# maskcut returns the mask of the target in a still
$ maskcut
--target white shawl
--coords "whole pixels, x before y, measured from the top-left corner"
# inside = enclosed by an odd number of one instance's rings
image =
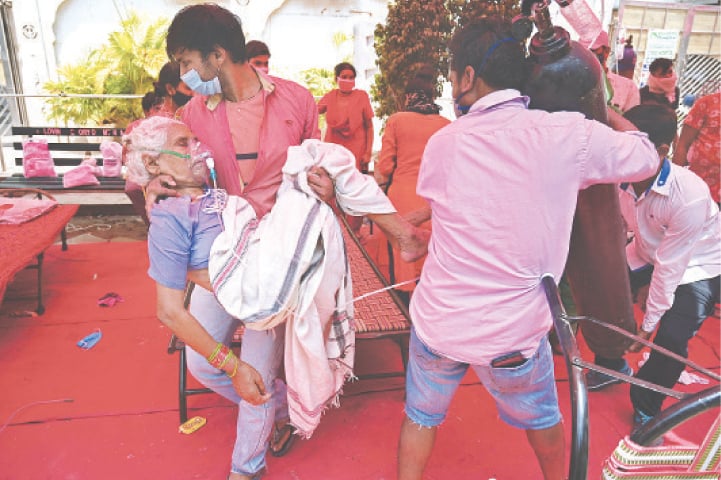
[[[252,207],[242,198],[231,196],[223,213],[224,230],[216,239],[211,249],[209,272],[216,296],[225,309],[251,329],[265,330],[286,321],[285,363],[290,419],[301,435],[309,437],[317,426],[324,408],[337,403],[344,381],[352,375],[354,352],[353,314],[351,277],[340,227],[332,209],[317,198],[307,183],[307,170],[316,165],[325,168],[334,180],[338,204],[347,212],[358,215],[368,213],[394,213],[395,209],[371,178],[356,171],[353,154],[342,146],[307,139],[301,146],[290,147],[276,203],[270,212],[258,222]]]

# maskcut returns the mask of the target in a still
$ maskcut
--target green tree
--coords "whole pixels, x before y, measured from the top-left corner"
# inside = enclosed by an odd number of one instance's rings
[[[315,97],[320,97],[334,88],[335,88],[334,77],[334,73],[333,69],[319,68],[314,67],[300,71],[297,77],[297,82],[305,86]]]
[[[164,45],[168,22],[167,19],[160,19],[149,25],[144,24],[137,13],[133,13],[121,22],[120,30],[110,33],[106,42],[90,52],[87,60],[58,68],[58,82],[48,82],[43,86],[48,93],[59,94],[141,94],[151,90],[161,67],[167,60]],[[72,122],[79,125],[94,124],[114,124],[120,127],[124,127],[133,120],[143,116],[140,99],[53,98],[46,102],[45,113],[49,119],[59,121],[66,125]]]
[[[515,16],[520,13],[520,2],[516,0],[491,0],[479,1],[457,0],[448,0],[447,4],[454,23],[458,27],[463,27],[475,19],[486,16],[495,15],[511,20]]]
[[[477,18],[491,14],[499,15],[510,20],[520,11],[518,0],[486,0],[482,1],[460,0],[394,0],[389,5],[386,23],[377,25],[375,31],[375,47],[380,73],[376,75],[375,83],[371,88],[372,96],[377,105],[375,112],[378,117],[384,118],[402,109],[403,92],[407,80],[424,64],[436,65],[439,76],[448,72],[448,60],[447,45],[454,29],[465,25]]]
[[[386,23],[377,25],[374,32],[377,62],[380,72],[376,75],[375,83],[371,88],[371,96],[376,103],[375,112],[376,116],[384,118],[403,108],[403,93],[406,82],[422,64],[439,65],[439,71],[447,68],[446,39],[452,28],[451,15],[445,4],[447,0],[397,0],[389,3]]]

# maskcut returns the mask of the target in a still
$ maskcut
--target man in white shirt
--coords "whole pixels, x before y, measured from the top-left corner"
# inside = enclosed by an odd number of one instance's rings
[[[621,184],[619,192],[621,211],[633,238],[627,246],[627,256],[631,272],[631,285],[639,288],[637,297],[644,316],[638,335],[648,340],[656,332],[654,343],[684,357],[688,357],[688,343],[719,301],[721,265],[721,226],[718,206],[713,200],[705,182],[694,173],[670,162],[666,156],[675,138],[677,125],[675,112],[666,106],[646,104],[627,111],[625,117],[647,134],[657,148],[661,162],[658,173],[644,181],[628,184]],[[669,388],[674,386],[684,369],[684,364],[651,350],[649,358],[635,377]],[[634,423],[636,428],[660,412],[664,394],[632,385],[630,395],[634,410]],[[637,342],[628,351],[638,351],[643,346]]]
[[[640,104],[640,94],[637,85],[630,79],[612,72],[607,68],[607,61],[611,50],[609,45],[608,34],[603,30],[594,42],[589,48],[598,58],[605,73],[608,83],[611,88],[611,105],[617,109],[622,113],[635,106]]]

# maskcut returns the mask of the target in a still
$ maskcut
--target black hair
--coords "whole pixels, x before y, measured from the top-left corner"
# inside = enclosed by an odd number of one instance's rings
[[[406,85],[404,93],[422,92],[431,99],[435,98],[436,96],[435,88],[432,82],[422,78],[414,77],[409,80]]]
[[[355,68],[351,63],[347,62],[341,62],[334,67],[335,77],[339,77],[342,71],[346,70],[350,70],[354,73],[354,77],[358,75]]]
[[[185,50],[198,50],[204,60],[217,47],[221,47],[226,50],[234,63],[244,63],[247,59],[244,35],[240,19],[230,11],[216,4],[205,3],[185,7],[178,12],[173,19],[168,29],[166,40],[166,52],[171,59],[176,54]]]
[[[658,73],[665,74],[670,71],[673,67],[673,60],[666,58],[657,58],[653,60],[649,66],[649,72],[652,74]]]
[[[154,91],[148,91],[142,98],[141,102],[142,108],[144,112],[148,112],[155,106],[162,102],[162,97],[158,97]]]
[[[510,23],[496,16],[490,16],[475,21],[455,33],[450,42],[449,47],[451,54],[451,69],[460,74],[468,66],[474,67],[476,76],[481,78],[490,87],[498,89],[509,88],[520,90],[525,84],[529,74],[529,70],[523,45],[513,37]],[[487,54],[491,48],[495,49]]]
[[[433,84],[437,80],[437,76],[436,69],[432,65],[425,63],[421,63],[418,67],[416,72],[413,78],[428,82]]]
[[[268,46],[263,42],[256,40],[252,40],[247,42],[246,46],[246,50],[247,58],[251,59],[257,56],[266,55],[270,56],[270,52]]]
[[[633,107],[624,113],[624,117],[636,126],[639,130],[648,134],[649,138],[654,145],[658,147],[664,144],[671,145],[676,137],[677,127],[677,117],[676,112],[667,106],[658,104],[643,104]]]
[[[158,76],[158,81],[154,82],[155,94],[160,97],[166,97],[168,94],[164,85],[169,84],[176,88],[179,84],[181,80],[180,75],[180,67],[178,63],[173,61],[169,61],[161,69]]]

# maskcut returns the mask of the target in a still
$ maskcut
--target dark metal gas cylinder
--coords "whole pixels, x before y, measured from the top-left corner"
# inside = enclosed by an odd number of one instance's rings
[[[616,185],[595,185],[579,192],[566,271],[573,296],[579,314],[592,316],[635,333],[636,329],[625,252],[626,236],[618,202]],[[604,79],[600,63],[590,50],[571,40],[565,30],[551,24],[547,2],[541,2],[533,15],[538,31],[531,40],[529,48],[529,59],[532,65],[531,76],[523,92],[530,97],[531,108],[553,111],[578,111],[588,118],[607,123]],[[596,325],[584,322],[582,328],[584,338],[595,355],[607,358],[621,358],[629,344],[627,339]]]
[[[600,63],[593,53],[576,42],[571,40],[568,32],[562,28],[551,24],[547,6],[536,11],[535,18],[538,30],[531,40],[529,47],[529,58],[531,62],[531,75],[524,92],[531,97],[530,107],[549,111],[577,111],[583,113],[586,117],[606,123],[607,115],[603,74]]]

